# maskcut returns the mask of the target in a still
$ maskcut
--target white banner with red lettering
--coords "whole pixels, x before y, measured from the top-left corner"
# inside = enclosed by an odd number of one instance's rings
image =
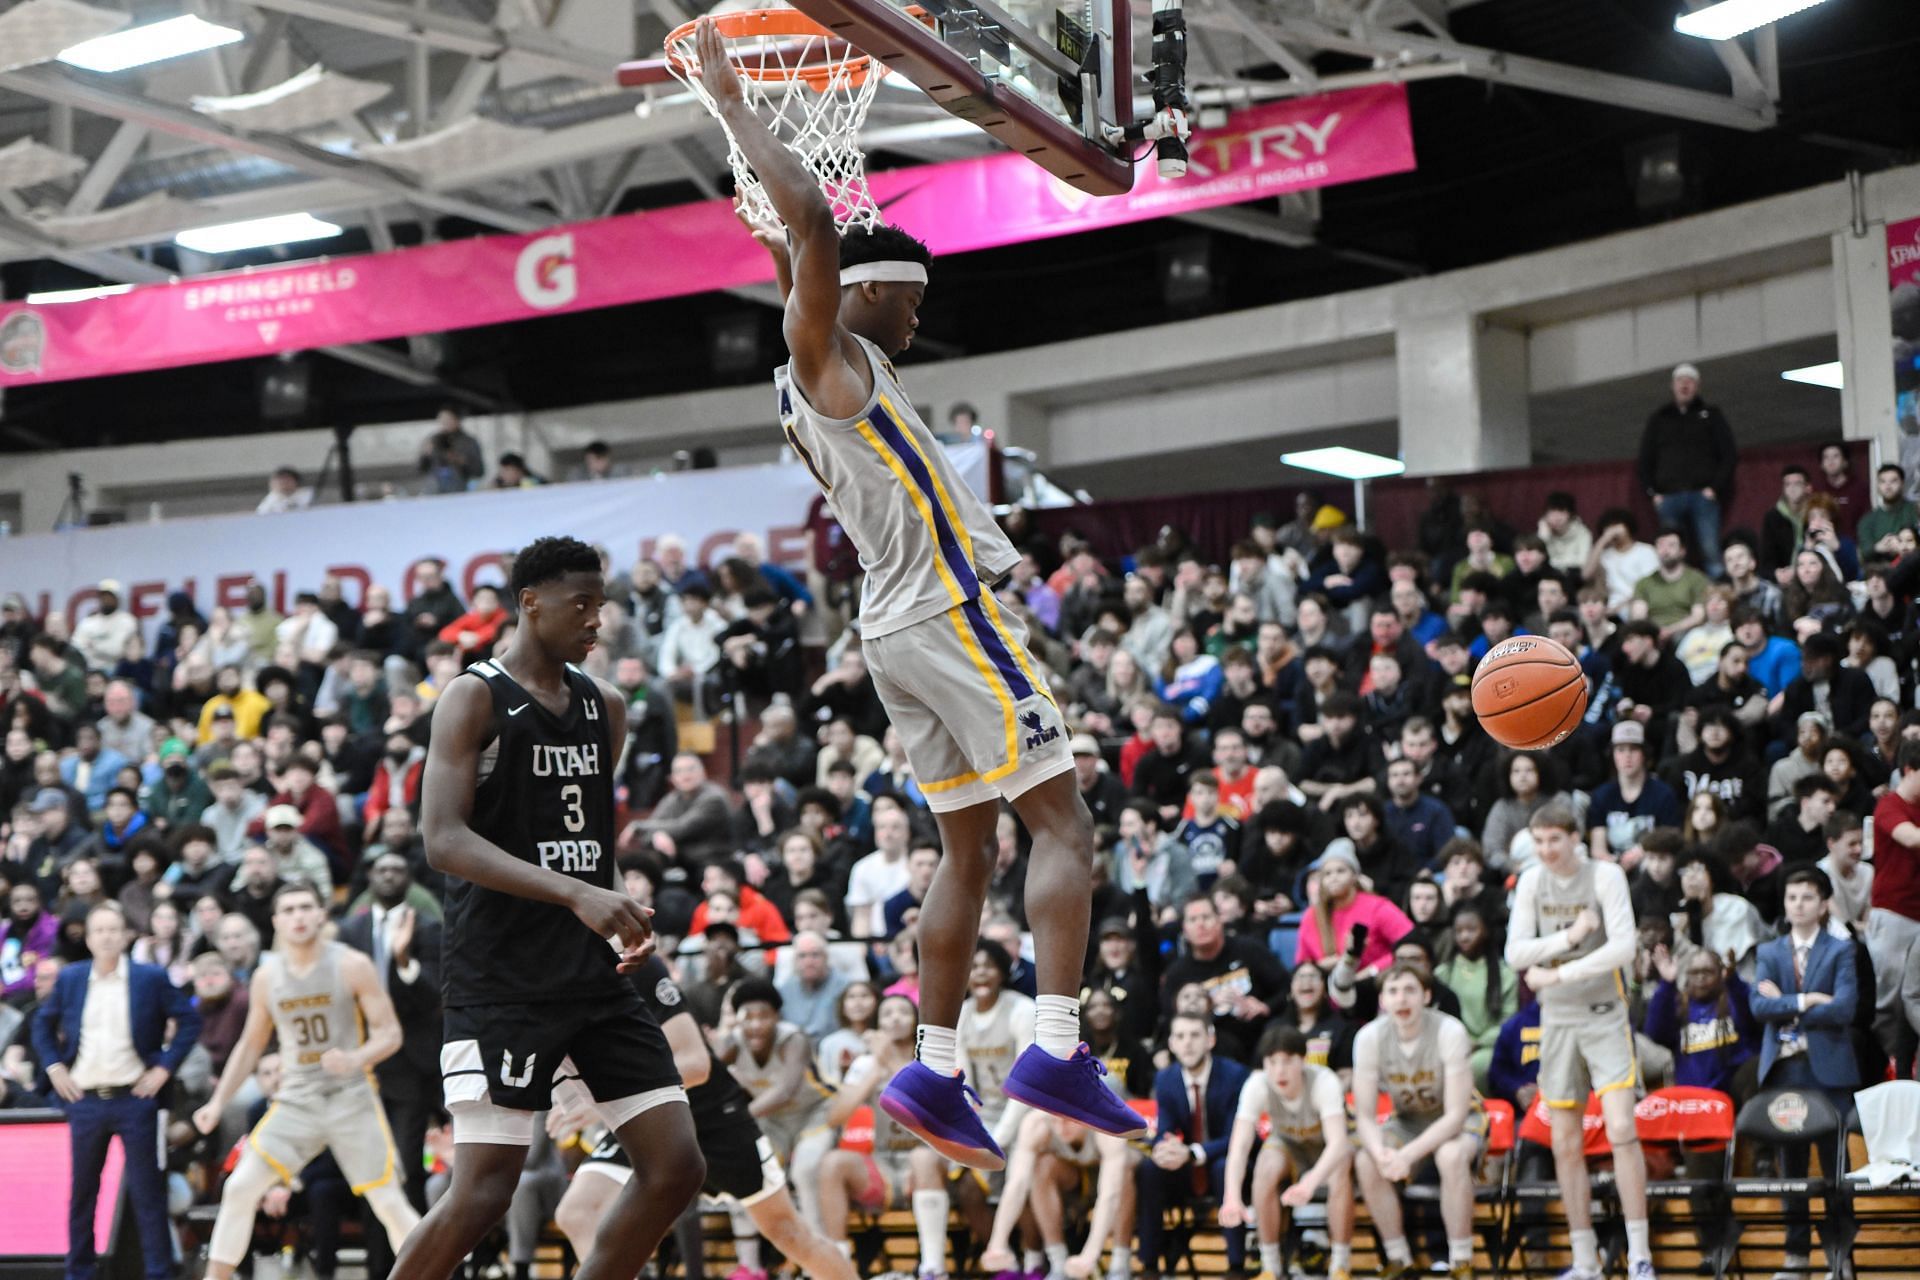
[[[203,613],[218,605],[240,609],[250,583],[259,581],[282,613],[298,591],[315,589],[326,574],[341,577],[345,600],[358,606],[369,583],[390,588],[396,608],[410,596],[414,565],[427,557],[446,560],[449,580],[465,600],[475,583],[502,583],[501,555],[540,536],[564,534],[605,546],[617,571],[625,572],[666,534],[684,538],[690,559],[702,565],[725,557],[738,532],[753,532],[763,538],[769,561],[799,569],[808,559],[807,514],[818,489],[805,467],[797,463],[667,474],[655,478],[555,485],[322,507],[276,515],[233,515],[0,538],[0,593],[20,592],[37,618],[53,607],[75,620],[92,610],[98,581],[115,578],[125,589],[124,603],[145,620],[163,615],[170,592],[187,591]],[[969,442],[948,447],[963,480],[983,498],[987,493],[987,447]]]

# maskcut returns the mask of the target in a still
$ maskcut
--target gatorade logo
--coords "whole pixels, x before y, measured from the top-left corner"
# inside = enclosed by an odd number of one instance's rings
[[[578,269],[573,260],[575,240],[570,232],[539,237],[527,243],[521,251],[515,265],[514,284],[520,298],[530,306],[542,310],[557,308],[575,301],[578,296]]]

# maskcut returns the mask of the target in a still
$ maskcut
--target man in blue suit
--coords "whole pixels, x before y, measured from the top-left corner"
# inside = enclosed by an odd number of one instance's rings
[[[1790,932],[1758,948],[1757,981],[1750,1003],[1753,1014],[1763,1025],[1759,1079],[1764,1088],[1798,1087],[1825,1095],[1843,1119],[1850,1111],[1852,1091],[1861,1081],[1848,1031],[1857,1006],[1858,990],[1852,944],[1828,933],[1825,924],[1832,886],[1824,871],[1804,865],[1788,874],[1783,884],[1783,905]],[[1811,1241],[1804,1200],[1787,1200],[1785,1209],[1796,1217],[1787,1231],[1783,1273],[1805,1274]],[[1780,1149],[1782,1174],[1793,1179],[1808,1173],[1810,1146],[1801,1144]],[[1831,1258],[1837,1235],[1823,1223],[1822,1240]]]
[[[1225,1163],[1239,1096],[1250,1072],[1242,1063],[1214,1056],[1214,1030],[1208,1018],[1177,1013],[1171,1021],[1168,1045],[1175,1062],[1157,1073],[1154,1090],[1158,1123],[1151,1159],[1136,1166],[1138,1241],[1146,1278],[1162,1273],[1162,1214],[1168,1206],[1193,1201],[1218,1206],[1225,1188]],[[1227,1232],[1229,1270],[1241,1272],[1244,1254],[1244,1231]]]
[[[134,964],[124,957],[132,936],[119,904],[106,901],[94,907],[86,920],[86,940],[92,963],[67,965],[34,1016],[33,1042],[53,1090],[68,1113],[72,1171],[66,1280],[93,1280],[96,1256],[94,1226],[101,1173],[112,1136],[121,1139],[127,1190],[140,1235],[146,1280],[169,1280],[173,1267],[159,1137],[163,1090],[199,1035],[201,1020],[188,992],[173,986],[161,966]]]

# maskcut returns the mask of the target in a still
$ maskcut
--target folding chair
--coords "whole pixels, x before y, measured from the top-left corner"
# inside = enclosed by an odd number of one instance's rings
[[[1856,1110],[1848,1126],[1848,1134],[1860,1133],[1869,1163],[1847,1170],[1849,1253],[1855,1273],[1912,1275],[1918,1269],[1912,1259],[1911,1228],[1920,1225],[1920,1082],[1900,1080],[1880,1084],[1855,1094]],[[1891,1251],[1896,1255],[1892,1261],[1861,1265],[1860,1254],[1882,1254]]]
[[[1743,1278],[1748,1274],[1740,1237],[1755,1226],[1786,1228],[1793,1220],[1778,1198],[1789,1196],[1808,1200],[1819,1197],[1826,1222],[1825,1247],[1842,1256],[1847,1252],[1842,1227],[1840,1170],[1845,1166],[1846,1124],[1820,1090],[1790,1086],[1762,1091],[1740,1108],[1723,1167],[1729,1196],[1735,1199],[1765,1198],[1771,1209],[1735,1205],[1732,1216],[1738,1221],[1727,1264],[1715,1274],[1724,1274],[1727,1268]],[[1774,1148],[1805,1144],[1820,1158],[1821,1176],[1791,1177],[1782,1176],[1739,1178],[1734,1175],[1738,1150],[1746,1144],[1762,1144]],[[1810,1266],[1808,1275],[1824,1274],[1825,1268]]]
[[[1689,1154],[1723,1153],[1733,1137],[1735,1116],[1733,1099],[1721,1091],[1689,1086],[1676,1086],[1654,1091],[1638,1103],[1635,1114],[1637,1134],[1644,1148],[1653,1144],[1674,1148],[1683,1163]],[[1649,1206],[1686,1202],[1703,1257],[1714,1258],[1721,1252],[1723,1231],[1729,1219],[1723,1181],[1719,1176],[1699,1178],[1684,1175],[1680,1177],[1648,1181]],[[1660,1261],[1658,1236],[1652,1241],[1656,1265]]]

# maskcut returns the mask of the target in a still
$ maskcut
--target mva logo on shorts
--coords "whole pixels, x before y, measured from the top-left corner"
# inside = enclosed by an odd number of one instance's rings
[[[1060,738],[1060,729],[1047,725],[1038,711],[1034,710],[1021,714],[1020,722],[1030,731],[1024,745],[1024,750],[1031,751]]]

